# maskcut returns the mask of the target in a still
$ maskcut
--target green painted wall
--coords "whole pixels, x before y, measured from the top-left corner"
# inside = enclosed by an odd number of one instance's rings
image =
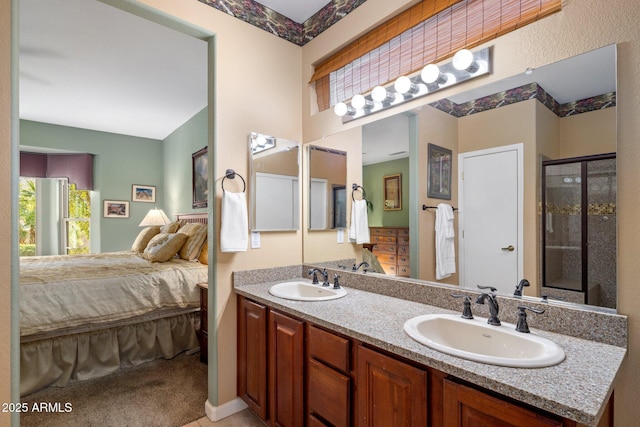
[[[28,147],[36,147],[74,152],[84,152],[94,154],[94,192],[92,196],[92,252],[103,252],[127,250],[140,230],[138,225],[149,209],[156,206],[163,208],[165,198],[163,164],[163,141],[108,133],[22,120],[20,124],[20,142],[28,152]],[[104,199],[130,201],[130,217],[126,219],[103,218],[102,211]],[[156,203],[131,202],[132,184],[156,186]]]
[[[370,227],[379,227],[383,226],[394,227],[409,227],[409,157],[405,158],[366,166],[363,167],[363,185],[366,191],[367,198],[373,205],[369,210],[368,222]],[[384,211],[383,176],[397,174],[402,174],[402,209],[397,211]]]
[[[164,187],[166,191],[164,207],[166,215],[173,217],[179,213],[202,212],[206,209],[192,209],[192,154],[207,146],[208,131],[207,116],[207,108],[204,108],[164,140],[163,149],[164,165]]]

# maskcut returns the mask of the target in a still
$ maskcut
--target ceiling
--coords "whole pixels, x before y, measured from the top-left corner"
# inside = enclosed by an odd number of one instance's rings
[[[19,111],[21,119],[162,140],[207,105],[207,47],[205,42],[143,19],[101,2],[90,0],[20,0]],[[528,81],[538,81],[544,89],[560,102],[585,98],[585,88],[597,94],[605,93],[602,84],[615,86],[615,62],[599,56],[578,64],[562,61],[566,66],[564,71],[545,72],[545,67],[449,99],[458,103],[515,87]],[[305,20],[326,4],[327,0],[260,0],[262,4],[298,21]],[[559,73],[569,73],[570,79],[561,78]]]

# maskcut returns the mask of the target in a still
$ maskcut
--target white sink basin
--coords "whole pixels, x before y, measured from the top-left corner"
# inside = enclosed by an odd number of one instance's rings
[[[504,323],[500,326],[487,325],[485,318],[463,319],[460,315],[446,314],[417,316],[405,322],[404,329],[410,337],[424,345],[447,354],[483,363],[511,367],[534,368],[553,366],[563,361],[565,357],[564,351],[556,343],[532,333],[523,333],[515,331],[515,325]]]
[[[324,287],[320,284],[313,284],[302,281],[292,281],[288,282],[285,282],[274,285],[269,289],[269,293],[277,297],[293,300],[304,301],[323,301],[336,299],[344,297],[347,293],[343,288],[335,289],[332,286],[328,287]]]

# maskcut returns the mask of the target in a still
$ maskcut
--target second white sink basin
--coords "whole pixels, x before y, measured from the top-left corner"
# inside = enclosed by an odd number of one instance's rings
[[[515,325],[504,323],[500,326],[487,325],[485,318],[463,319],[460,315],[446,314],[435,314],[418,316],[406,321],[403,328],[409,336],[424,345],[447,354],[483,363],[511,367],[534,368],[553,366],[563,361],[565,357],[564,351],[554,342],[533,333],[523,333],[515,331]]]
[[[293,300],[304,301],[323,301],[336,299],[344,297],[347,293],[344,288],[335,289],[332,287],[324,287],[320,284],[313,284],[302,281],[291,281],[276,284],[269,289],[269,293],[277,297]]]

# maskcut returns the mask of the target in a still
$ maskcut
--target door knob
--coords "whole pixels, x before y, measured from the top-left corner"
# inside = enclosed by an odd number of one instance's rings
[[[513,249],[515,249],[513,245],[508,245],[510,246],[501,248],[501,250],[505,251],[509,251],[511,252],[515,250]]]

